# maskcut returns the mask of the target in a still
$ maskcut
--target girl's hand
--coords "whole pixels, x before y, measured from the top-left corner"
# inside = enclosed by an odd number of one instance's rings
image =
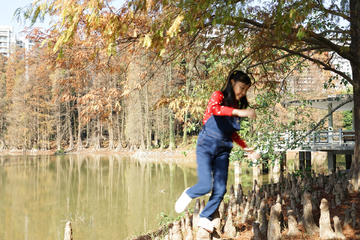
[[[232,113],[232,116],[243,117],[250,117],[252,119],[256,119],[257,116],[255,110],[253,109],[234,109]]]
[[[252,151],[249,155],[248,153],[248,158],[252,159],[256,159],[260,158],[260,154],[258,152],[254,151]]]
[[[243,149],[247,152],[248,152],[248,158],[252,159],[256,159],[260,158],[260,154],[258,152],[254,151],[254,148],[251,148],[247,147]]]
[[[248,117],[250,117],[250,118],[255,120],[257,116],[255,110],[253,109],[245,109],[248,111],[247,115],[248,113]]]

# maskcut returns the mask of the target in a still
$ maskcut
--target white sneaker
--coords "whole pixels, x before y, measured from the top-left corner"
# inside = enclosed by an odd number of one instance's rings
[[[205,218],[200,218],[197,224],[198,227],[202,227],[203,228],[210,233],[212,233],[214,228],[213,224],[209,219]]]
[[[184,190],[182,194],[177,201],[175,205],[175,210],[177,213],[181,213],[186,210],[187,205],[191,202],[192,198],[187,195],[186,192],[189,188],[188,188]]]

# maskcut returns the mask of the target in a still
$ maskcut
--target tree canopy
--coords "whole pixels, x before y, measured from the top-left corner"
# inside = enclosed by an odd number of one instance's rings
[[[119,9],[113,8],[111,0],[86,0],[82,1],[68,0],[56,0],[42,1],[38,0],[33,4],[17,10],[14,16],[33,22],[43,19],[46,14],[52,15],[57,19],[52,28],[57,30],[59,34],[51,48],[54,53],[61,57],[64,49],[73,47],[75,38],[85,42],[92,36],[97,36],[99,44],[94,44],[94,49],[105,50],[110,57],[124,49],[134,48],[150,52],[163,62],[176,60],[180,63],[184,58],[192,59],[195,68],[204,63],[202,59],[214,58],[222,62],[228,70],[240,68],[256,78],[257,83],[269,89],[269,93],[275,93],[282,89],[284,80],[295,66],[303,65],[304,60],[311,61],[324,70],[333,72],[325,86],[332,86],[333,80],[339,77],[343,85],[352,84],[354,93],[354,114],[356,134],[355,154],[351,172],[356,190],[360,184],[360,140],[359,136],[360,108],[360,72],[360,2],[356,0],[274,0],[262,1],[242,0],[172,0],[130,0]],[[335,67],[332,61],[338,56],[349,60],[352,67],[352,77]],[[44,44],[53,38],[43,39]]]

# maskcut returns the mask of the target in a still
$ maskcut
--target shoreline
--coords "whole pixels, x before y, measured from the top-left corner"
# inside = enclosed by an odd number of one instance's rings
[[[10,150],[0,151],[0,155],[58,155],[81,154],[85,154],[83,155],[92,154],[118,154],[132,157],[137,158],[142,158],[147,157],[151,158],[168,157],[187,160],[188,159],[196,159],[195,149],[189,149],[179,147],[173,150],[168,149],[164,148],[165,149],[137,150],[130,150],[126,149],[118,150],[110,150],[106,148],[95,150],[90,148],[78,151],[76,150],[65,151],[64,153],[56,154],[56,150],[53,149],[49,150],[29,150],[25,151],[21,150]]]

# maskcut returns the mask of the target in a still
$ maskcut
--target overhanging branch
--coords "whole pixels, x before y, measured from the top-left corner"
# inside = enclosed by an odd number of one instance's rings
[[[284,47],[275,46],[272,48],[274,48],[286,51],[286,52],[294,54],[313,62],[320,65],[324,67],[324,71],[325,70],[331,71],[339,75],[345,79],[350,83],[353,85],[355,84],[353,80],[348,76],[344,73],[331,67],[323,62],[316,59],[314,59],[299,52],[288,49]]]

